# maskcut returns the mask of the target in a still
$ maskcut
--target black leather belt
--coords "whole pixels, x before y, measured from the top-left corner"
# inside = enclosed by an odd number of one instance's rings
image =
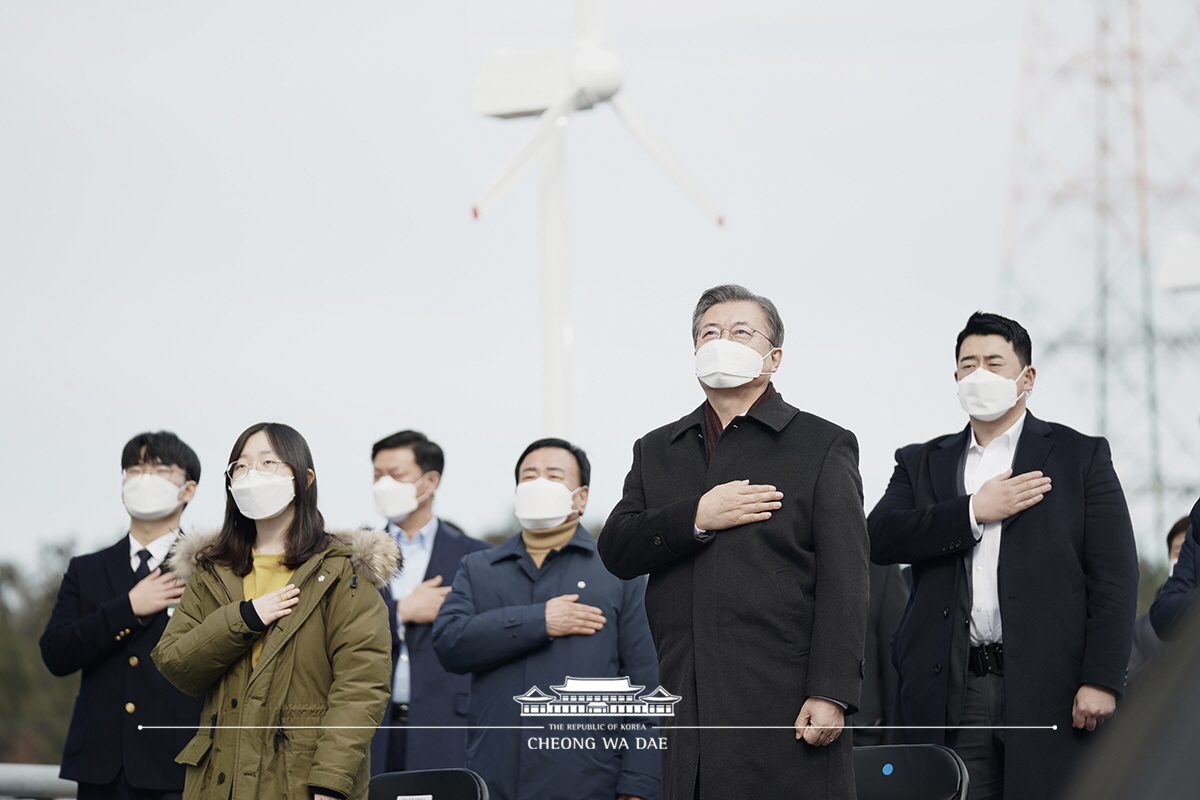
[[[989,673],[1003,676],[1003,659],[1001,642],[973,647],[969,650],[968,669],[975,675],[981,677]]]
[[[397,704],[393,703],[391,706],[391,720],[393,724],[408,724],[409,705],[407,703]]]

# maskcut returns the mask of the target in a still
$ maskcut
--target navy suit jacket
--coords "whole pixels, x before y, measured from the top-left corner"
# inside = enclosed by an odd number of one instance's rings
[[[1200,500],[1191,511],[1190,518],[1191,522],[1174,571],[1157,596],[1149,613],[1151,623],[1159,637],[1167,642],[1177,639],[1178,628],[1176,624],[1186,609],[1195,604],[1195,598],[1200,595],[1197,589],[1197,579],[1200,575],[1200,549],[1195,538],[1200,531]]]
[[[173,760],[195,733],[204,697],[192,698],[177,689],[161,675],[150,657],[169,619],[166,609],[141,621],[134,615],[127,593],[134,585],[128,536],[114,545],[99,552],[71,559],[48,624],[39,642],[43,660],[52,673],[61,677],[82,669],[82,678],[63,752],[60,776],[65,779],[97,784],[110,783],[123,768],[126,779],[134,787],[159,791],[182,792],[185,768]],[[138,730],[138,726],[183,726],[177,730]]]
[[[406,770],[413,770],[463,767],[465,763],[466,717],[470,677],[445,672],[432,649],[432,624],[406,624],[403,637],[408,649],[411,685],[406,750]],[[487,542],[469,537],[460,530],[439,519],[428,567],[422,581],[440,575],[444,586],[451,586],[463,555],[491,547]],[[382,726],[373,739],[371,746],[371,774],[382,773],[386,764],[390,719],[386,715]],[[398,661],[400,640],[396,619],[396,599],[386,587],[383,591],[392,633],[393,665]],[[425,729],[417,726],[460,726],[446,729]]]

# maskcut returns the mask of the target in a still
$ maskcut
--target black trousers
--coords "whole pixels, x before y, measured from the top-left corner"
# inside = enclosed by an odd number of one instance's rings
[[[166,792],[130,786],[122,768],[114,780],[107,784],[78,783],[78,787],[76,796],[77,800],[182,800],[182,792]]]
[[[1004,726],[1004,677],[990,672],[980,676],[968,672],[965,688],[965,702],[960,727],[947,731],[946,744],[962,758],[968,770],[970,800],[1003,800],[1005,731],[992,726]]]
[[[406,771],[406,756],[408,709],[407,704],[399,704],[389,703],[389,711],[388,718],[385,724],[391,726],[388,735],[387,761],[385,765],[385,771],[390,772]]]

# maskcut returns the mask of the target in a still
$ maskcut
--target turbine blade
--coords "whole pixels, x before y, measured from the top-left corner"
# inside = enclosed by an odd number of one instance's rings
[[[549,107],[539,116],[533,132],[514,158],[506,165],[487,188],[480,193],[474,203],[472,209],[473,216],[477,218],[495,202],[531,161],[556,128],[561,126],[568,115],[577,108],[577,90],[573,89],[569,94]]]
[[[604,41],[604,31],[599,12],[597,0],[577,0],[576,7],[576,39],[580,42],[588,42],[601,47]]]
[[[714,218],[718,225],[724,225],[724,218],[722,212],[700,187],[698,183],[679,158],[649,129],[641,118],[626,102],[614,97],[609,102],[619,118],[625,125],[633,136],[700,207],[705,213]]]

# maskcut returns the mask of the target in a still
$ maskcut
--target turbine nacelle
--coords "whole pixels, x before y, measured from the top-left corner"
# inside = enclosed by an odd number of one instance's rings
[[[482,115],[504,118],[538,116],[537,122],[523,146],[475,201],[471,212],[477,218],[496,200],[543,148],[558,149],[558,138],[571,113],[607,102],[630,133],[698,205],[721,226],[724,217],[682,163],[623,99],[616,97],[623,84],[623,70],[619,59],[604,47],[604,34],[595,0],[577,0],[575,47],[526,52],[496,51],[488,57],[476,93],[475,109]]]
[[[587,109],[599,103],[609,100],[619,91],[623,82],[623,71],[619,59],[610,52],[590,43],[581,43],[574,53],[570,67],[570,84],[578,90],[578,109]]]

